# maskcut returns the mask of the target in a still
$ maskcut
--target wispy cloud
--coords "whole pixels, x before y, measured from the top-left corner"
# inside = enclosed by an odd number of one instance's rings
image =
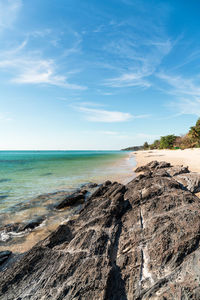
[[[20,0],[0,0],[0,32],[5,29],[10,28],[12,27],[17,17],[19,12],[22,5],[22,1]]]
[[[42,58],[42,55],[40,53],[32,51],[24,51],[27,44],[27,40],[24,40],[21,44],[11,50],[5,51],[0,52],[0,69],[2,69],[6,72],[11,74],[11,82],[19,84],[44,84],[53,85],[69,89],[78,90],[83,90],[87,89],[87,87],[76,84],[69,82],[69,77],[79,71],[73,70],[66,71],[64,75],[59,73],[59,69],[55,60],[47,58]]]
[[[136,86],[145,87],[149,87],[151,86],[150,82],[144,79],[144,74],[130,73],[125,73],[120,76],[115,78],[107,79],[105,85],[112,87],[119,87],[117,88],[124,87],[131,87]]]
[[[81,105],[73,106],[75,109],[85,114],[84,115],[84,116],[88,121],[95,122],[113,123],[118,122],[125,122],[131,120],[137,119],[141,119],[149,117],[149,115],[132,115],[131,113],[127,112],[116,111],[110,110],[106,110],[101,108],[97,108],[95,104],[93,106],[92,102],[88,107],[88,104],[86,102],[84,106],[83,104]]]
[[[84,107],[79,107],[79,110],[84,113],[87,120],[93,122],[103,122],[107,123],[120,122],[124,122],[129,120],[133,118],[133,116],[129,113],[122,112],[118,111],[111,111],[107,110],[90,108]]]
[[[156,76],[169,86],[166,89],[162,88],[162,90],[170,94],[175,96],[177,100],[173,101],[170,102],[170,106],[178,110],[180,116],[182,114],[187,114],[200,115],[200,75],[195,76],[194,75],[192,79],[190,78],[184,78],[183,76],[179,75],[175,75],[169,74],[161,73]]]
[[[172,50],[176,43],[176,39],[170,37],[166,30],[167,17],[169,16],[169,6],[161,3],[159,7],[155,7],[154,18],[152,17],[151,8],[151,4],[145,4],[140,1],[121,0],[123,3],[132,5],[132,10],[135,11],[134,21],[130,18],[124,19],[123,22],[114,22],[110,23],[113,32],[111,40],[109,34],[109,40],[104,45],[103,49],[110,59],[109,66],[111,72],[113,68],[113,76],[109,76],[103,83],[103,84],[112,88],[135,87],[149,88],[152,84],[152,78],[158,70],[164,59]]]

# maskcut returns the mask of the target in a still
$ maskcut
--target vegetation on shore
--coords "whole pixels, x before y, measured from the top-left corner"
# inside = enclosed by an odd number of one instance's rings
[[[136,146],[127,148],[121,150],[132,151],[154,149],[182,149],[200,147],[200,117],[196,122],[195,126],[192,126],[187,134],[181,136],[177,136],[173,134],[171,135],[162,136],[160,139],[155,140],[152,144],[148,144],[146,141],[143,145],[144,146]]]

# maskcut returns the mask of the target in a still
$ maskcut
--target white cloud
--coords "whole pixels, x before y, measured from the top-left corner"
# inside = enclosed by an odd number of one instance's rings
[[[191,114],[199,116],[200,114],[200,76],[193,77],[193,79],[189,78],[185,78],[179,75],[170,75],[162,73],[156,75],[169,86],[171,87],[163,90],[172,95],[176,96],[177,100],[173,102],[170,103],[170,106],[178,110],[179,114]]]
[[[19,84],[46,84],[58,86],[63,87],[68,89],[81,90],[85,90],[87,87],[79,85],[78,84],[70,83],[68,79],[73,72],[74,71],[70,71],[66,72],[66,75],[58,75],[56,63],[53,59],[42,59],[39,55],[34,53],[30,54],[23,55],[20,51],[25,47],[27,42],[25,40],[21,45],[11,51],[4,52],[0,53],[0,68],[6,71],[6,72],[10,72],[12,77],[11,82]]]
[[[171,86],[170,94],[171,93],[177,95],[183,95],[200,96],[200,78],[197,78],[193,77],[193,79],[183,78],[182,76],[178,75],[169,75],[162,73],[161,73],[157,75],[157,76]],[[196,78],[196,82],[195,84],[195,80]]]
[[[94,122],[102,122],[109,123],[120,122],[124,122],[135,119],[141,119],[149,117],[149,115],[133,115],[130,113],[118,111],[112,111],[99,108],[97,104],[96,103],[88,102],[90,103],[85,102],[85,105],[83,102],[82,104],[77,106],[73,106],[75,109],[79,111],[84,113],[85,118],[89,121]],[[110,133],[112,132],[107,131]]]
[[[121,76],[114,78],[108,79],[105,84],[106,85],[112,87],[131,87],[135,86],[146,87],[150,87],[151,85],[149,82],[143,79],[145,75],[133,73],[125,73],[127,74],[122,74]]]
[[[80,112],[84,112],[88,121],[97,122],[104,122],[108,123],[119,122],[124,122],[129,120],[133,117],[130,113],[126,113],[117,111],[110,111],[101,109],[97,109],[84,107],[79,107]]]
[[[158,69],[162,63],[163,59],[171,52],[176,42],[177,41],[172,41],[166,32],[165,27],[165,19],[160,14],[160,9],[156,8],[158,16],[156,20],[152,19],[150,12],[146,9],[138,2],[136,6],[140,11],[133,21],[129,19],[125,20],[118,29],[118,34],[113,36],[103,48],[104,52],[109,54],[110,59],[109,64],[110,71],[113,66],[113,76],[105,80],[104,84],[113,88],[133,87],[137,87],[147,88],[151,86],[152,77]],[[113,31],[115,31],[117,25],[113,22]],[[168,15],[168,9],[163,8]]]
[[[11,28],[17,17],[20,9],[22,5],[22,1],[20,0],[0,0],[0,31],[1,31],[7,28]]]

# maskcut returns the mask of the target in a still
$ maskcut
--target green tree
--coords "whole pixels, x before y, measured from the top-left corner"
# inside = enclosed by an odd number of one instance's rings
[[[160,145],[160,140],[155,140],[152,145],[153,147],[153,149],[159,149]]]
[[[160,144],[159,148],[162,149],[172,149],[175,141],[176,140],[176,136],[174,135],[168,135],[166,136],[162,136],[160,140]]]
[[[145,150],[149,149],[149,145],[146,141],[143,146],[144,151]]]
[[[199,118],[196,123],[196,125],[191,127],[189,133],[189,135],[194,143],[198,146],[200,146],[200,118]]]

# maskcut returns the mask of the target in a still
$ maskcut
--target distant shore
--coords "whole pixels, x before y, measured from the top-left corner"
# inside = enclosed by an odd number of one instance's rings
[[[200,173],[200,148],[192,148],[194,149],[176,150],[144,150],[133,152],[133,154],[137,163],[137,167],[139,167],[148,163],[152,161],[153,160],[161,161],[165,161],[169,162],[173,165],[181,165],[188,166],[190,171]]]

